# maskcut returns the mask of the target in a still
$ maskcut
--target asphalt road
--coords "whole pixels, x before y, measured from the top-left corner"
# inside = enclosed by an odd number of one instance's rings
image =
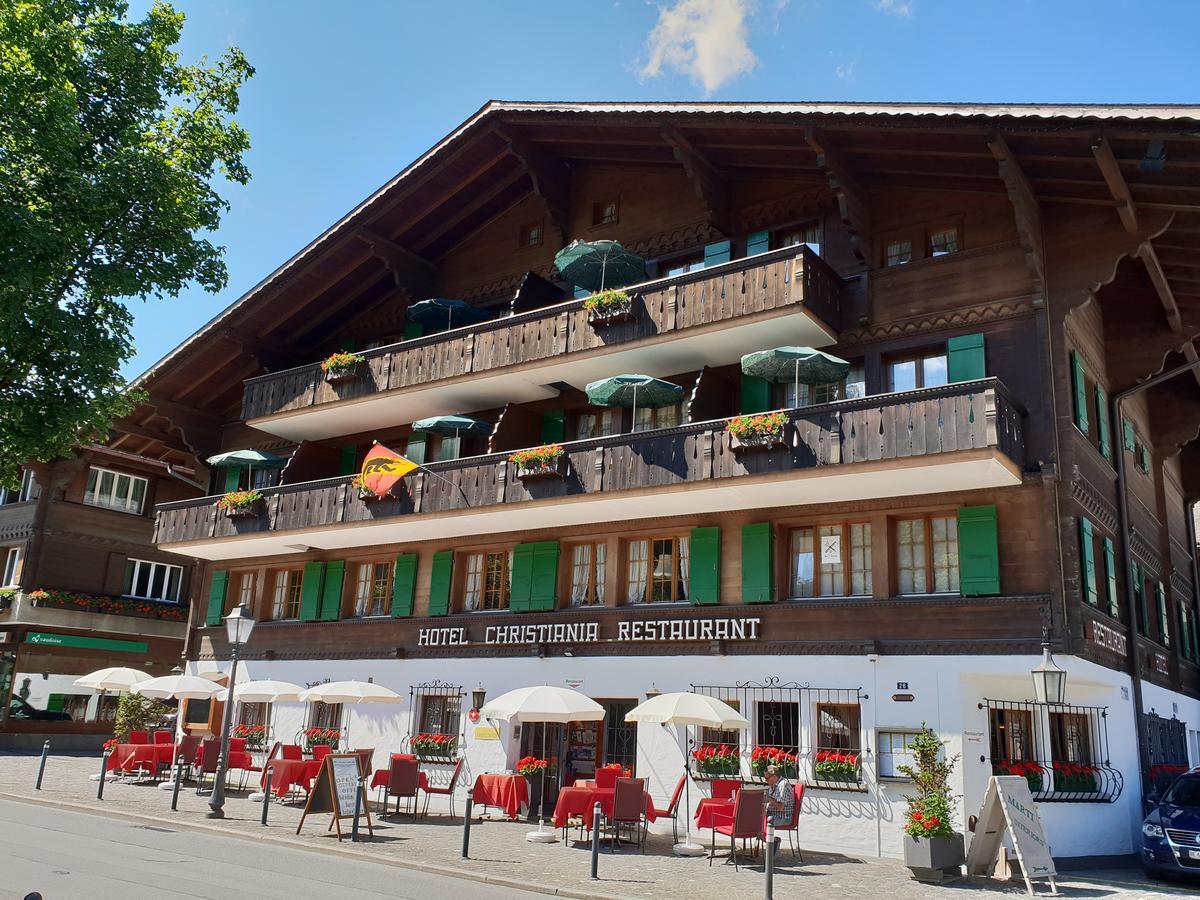
[[[0,869],[0,898],[22,898],[36,890],[47,900],[78,898],[89,900],[141,900],[145,898],[356,898],[379,897],[422,899],[446,895],[461,900],[543,896],[503,887],[241,839],[151,826],[107,817],[0,800],[0,847],[4,853]]]

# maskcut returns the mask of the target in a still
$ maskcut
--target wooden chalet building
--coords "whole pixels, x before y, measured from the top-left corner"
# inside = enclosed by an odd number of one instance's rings
[[[977,807],[988,775],[1025,762],[1057,856],[1132,853],[1144,789],[1170,765],[1200,763],[1200,652],[1191,504],[1200,494],[1200,370],[1189,371],[1113,403],[1142,380],[1197,359],[1200,307],[1200,108],[935,104],[490,103],[346,215],[142,377],[151,400],[130,429],[181,429],[197,452],[254,448],[289,458],[249,516],[228,517],[214,504],[236,477],[213,472],[211,495],[158,504],[156,549],[198,560],[187,659],[196,671],[228,666],[221,616],[244,602],[261,622],[247,650],[249,675],[303,683],[367,677],[412,697],[406,709],[279,706],[275,736],[288,740],[312,724],[348,729],[350,744],[397,751],[417,733],[454,733],[470,773],[503,769],[540,743],[541,731],[469,722],[469,696],[541,683],[574,685],[608,707],[606,722],[556,732],[555,764],[565,779],[617,760],[649,774],[682,770],[684,736],[626,725],[622,715],[649,692],[697,689],[735,702],[752,723],[749,733],[689,735],[698,742],[740,745],[744,778],[755,746],[797,753],[807,844],[898,856],[907,736],[929,722],[959,755],[960,822]],[[553,255],[572,239],[616,239],[649,261],[626,320],[593,322],[575,286],[556,280]],[[798,391],[741,375],[742,354],[787,344],[818,346],[853,363],[845,383]],[[589,406],[582,388],[598,378],[632,371],[681,385],[683,403],[638,414]],[[373,440],[426,464],[382,500],[363,499],[350,482]],[[476,325],[422,333],[405,311],[426,297],[461,298],[488,314]],[[783,446],[739,448],[725,427],[732,416],[783,408],[787,422]],[[1065,704],[1036,703],[1031,680],[1044,632],[1068,677]],[[417,418],[464,413],[491,423],[490,435],[455,438],[412,431]],[[508,457],[516,450],[557,443],[565,452],[553,476],[528,479]],[[352,381],[330,384],[318,364],[334,350],[363,355]],[[829,750],[853,757],[848,773],[821,764]],[[118,450],[142,439],[132,430],[112,443]]]

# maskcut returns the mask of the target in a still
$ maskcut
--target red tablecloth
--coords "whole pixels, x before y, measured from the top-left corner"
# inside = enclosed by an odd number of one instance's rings
[[[703,798],[698,805],[695,816],[697,828],[706,829],[712,828],[716,824],[725,824],[733,815],[736,801],[730,800],[715,800],[711,798]]]
[[[261,782],[265,790],[266,771],[271,772],[272,784],[272,790],[279,797],[286,795],[294,785],[300,785],[306,792],[310,790],[311,782],[320,770],[321,761],[315,760],[291,760],[275,759],[269,761],[263,775]]]
[[[388,789],[390,778],[390,767],[375,770],[373,776],[370,786],[371,789],[381,788]],[[425,771],[419,771],[418,776],[420,789],[427,789],[428,785],[427,776]]]
[[[591,787],[571,786],[560,790],[554,813],[553,823],[556,828],[564,827],[571,816],[576,815],[582,817],[585,827],[591,829],[595,802],[600,802],[602,814],[611,816],[615,790]],[[648,821],[655,821],[655,808],[650,793],[644,793],[644,810]]]
[[[124,771],[129,772],[141,769],[156,772],[159,766],[169,767],[173,760],[176,745],[168,744],[118,744],[108,758],[108,771]]]
[[[528,805],[528,785],[524,776],[516,775],[484,774],[477,777],[473,792],[473,802],[477,805],[493,806],[503,808],[510,818],[515,818],[523,804]]]

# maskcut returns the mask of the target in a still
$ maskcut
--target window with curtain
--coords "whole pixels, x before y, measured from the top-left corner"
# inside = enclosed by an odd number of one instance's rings
[[[596,411],[580,413],[576,423],[576,439],[583,440],[596,437],[602,437],[618,433],[619,422],[618,417],[619,410],[613,409],[605,409]]]
[[[907,264],[913,260],[912,241],[907,239],[889,241],[885,248],[885,266],[890,267]]]
[[[939,593],[955,593],[959,591],[958,531],[956,516],[932,516],[898,521],[895,530],[898,590],[902,594]]]
[[[931,231],[928,236],[929,253],[930,257],[938,257],[957,252],[959,248],[959,237],[957,227],[952,226]]]
[[[572,567],[571,606],[581,606],[604,605],[604,590],[606,543],[575,545],[572,549]]]
[[[244,606],[253,610],[256,590],[256,572],[243,572],[237,574],[237,590],[228,592],[231,599],[228,604],[229,608],[225,612],[226,616],[235,606]]]
[[[489,552],[469,555],[467,559],[466,591],[464,604],[467,611],[491,610],[508,608],[511,591],[511,576],[512,550]]]
[[[993,762],[1003,761],[1010,762],[1033,761],[1035,757],[1033,742],[1033,727],[1032,716],[1029,711],[998,708],[991,708],[989,715],[990,737],[990,749]]]
[[[784,231],[780,235],[778,239],[778,246],[783,247],[802,245],[807,245],[811,250],[819,255],[821,250],[821,229],[819,221],[812,221]]]
[[[93,466],[89,471],[84,500],[85,504],[141,515],[148,483],[147,479]]]
[[[389,562],[376,561],[358,564],[355,592],[355,616],[387,616],[391,599],[393,565]]]
[[[791,529],[791,597],[844,596],[870,595],[872,591],[871,530],[870,523],[839,523],[816,526],[807,526]],[[820,551],[823,546],[836,551],[837,559]]]
[[[280,570],[275,573],[272,612],[272,620],[299,619],[303,574],[303,568]]]
[[[636,410],[633,431],[638,432],[664,428],[674,427],[680,424],[681,418],[681,404],[674,404],[656,409],[640,407]]]
[[[461,707],[461,698],[457,695],[429,694],[423,698],[419,719],[419,734],[446,734],[455,736],[459,734]]]
[[[780,404],[781,408],[798,408],[822,404],[847,399],[858,399],[866,396],[865,381],[865,369],[861,364],[850,368],[844,380],[824,385],[797,385],[794,381],[778,385]]]
[[[685,602],[688,598],[689,557],[687,537],[666,537],[649,540],[629,542],[629,602]]]
[[[127,560],[124,592],[125,596],[140,599],[148,599],[178,602],[183,571],[181,566],[136,559]]]

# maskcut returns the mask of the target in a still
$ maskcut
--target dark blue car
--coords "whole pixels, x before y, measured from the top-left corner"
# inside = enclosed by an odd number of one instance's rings
[[[1200,767],[1196,767],[1178,777],[1164,793],[1144,820],[1142,828],[1143,836],[1142,862],[1144,870],[1151,877],[1191,876],[1200,878]]]

